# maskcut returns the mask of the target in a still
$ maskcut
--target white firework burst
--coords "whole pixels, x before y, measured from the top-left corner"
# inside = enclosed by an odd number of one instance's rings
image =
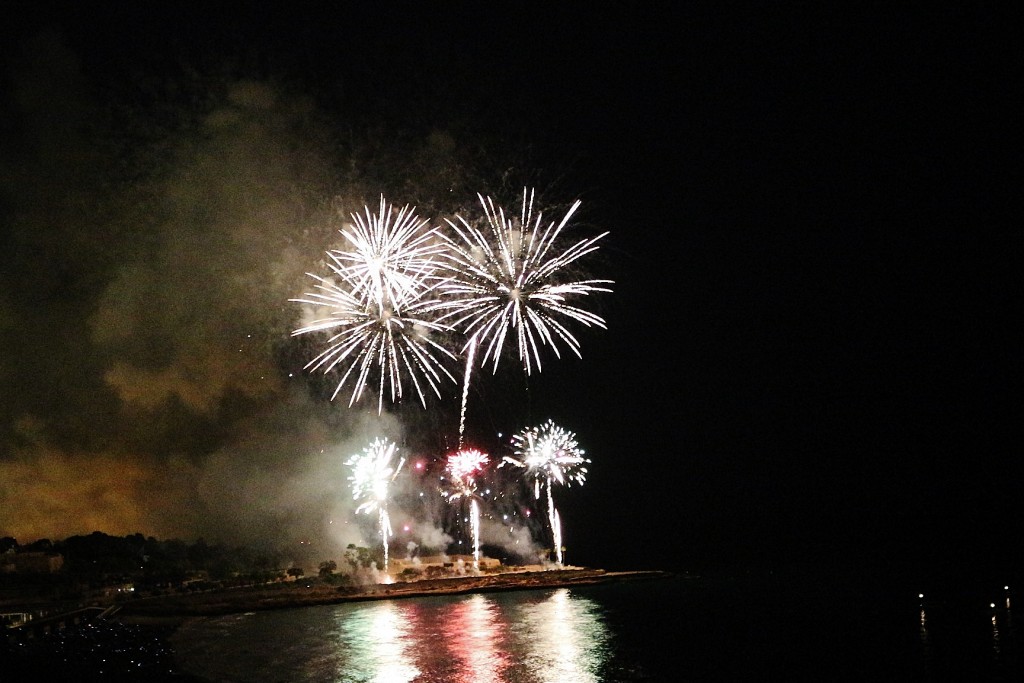
[[[552,489],[555,484],[568,486],[574,483],[581,485],[585,482],[587,471],[586,467],[591,461],[584,457],[585,453],[578,445],[574,433],[563,429],[549,420],[539,427],[526,428],[513,436],[512,441],[516,457],[505,456],[499,466],[510,464],[523,469],[525,478],[532,481],[535,497],[539,500],[542,487],[546,493],[548,518],[557,564],[562,565],[562,534],[560,517],[554,503]]]
[[[457,381],[444,364],[457,356],[437,339],[451,328],[436,319],[435,295],[445,279],[437,275],[435,257],[443,246],[435,243],[433,230],[423,230],[427,222],[418,220],[406,206],[391,221],[392,211],[382,198],[379,214],[373,216],[367,207],[365,218],[353,213],[355,227],[342,231],[351,245],[349,250],[329,250],[331,279],[308,273],[317,282],[315,290],[291,301],[313,306],[312,321],[293,331],[293,335],[330,331],[325,348],[304,367],[308,370],[322,370],[327,374],[340,367],[342,373],[331,399],[349,382],[353,385],[349,406],[359,401],[366,387],[372,383],[377,388],[378,412],[382,412],[386,394],[393,403],[404,398],[408,381],[425,407],[427,389],[439,397],[443,381]]]
[[[606,233],[562,246],[560,237],[581,202],[576,201],[561,220],[544,226],[541,212],[534,213],[534,192],[524,188],[521,210],[519,216],[510,216],[490,198],[478,195],[486,220],[486,226],[476,227],[459,215],[456,221],[446,220],[454,234],[439,233],[448,245],[442,267],[450,277],[439,288],[445,298],[437,305],[445,311],[440,319],[469,337],[464,350],[482,345],[481,365],[491,362],[496,373],[503,345],[509,336],[515,336],[519,358],[528,374],[535,368],[541,369],[540,348],[548,345],[558,358],[561,344],[580,357],[579,342],[564,321],[605,328],[605,322],[602,317],[569,301],[598,292],[610,292],[611,280],[573,279],[569,268],[581,258],[599,249],[597,243]]]
[[[355,512],[368,514],[377,511],[378,515],[379,532],[383,541],[385,571],[388,563],[388,540],[392,533],[387,507],[389,488],[406,460],[400,457],[396,465],[394,461],[397,451],[396,444],[386,439],[377,438],[359,454],[351,456],[345,464],[352,468],[352,473],[348,478],[352,485],[353,499],[360,502]]]

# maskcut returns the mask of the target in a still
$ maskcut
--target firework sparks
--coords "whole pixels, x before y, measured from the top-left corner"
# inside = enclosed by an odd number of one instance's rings
[[[445,359],[455,360],[457,356],[435,339],[449,328],[435,320],[434,296],[444,280],[436,274],[435,258],[444,246],[435,240],[433,230],[424,230],[425,223],[406,207],[399,211],[392,222],[393,212],[382,197],[379,213],[373,216],[367,206],[365,217],[353,213],[354,226],[342,231],[352,249],[328,251],[333,278],[307,274],[317,281],[316,290],[292,301],[313,306],[315,320],[293,331],[293,336],[322,331],[332,332],[324,349],[304,367],[329,373],[341,365],[344,370],[332,396],[332,401],[350,380],[353,384],[349,406],[360,400],[365,388],[374,380],[377,387],[378,413],[382,412],[386,389],[393,403],[405,396],[404,377],[409,379],[424,408],[428,389],[440,398],[440,385],[446,380],[457,382],[445,365]]]
[[[476,490],[475,474],[480,472],[490,459],[488,455],[476,449],[463,449],[449,456],[447,463],[446,470],[453,482],[454,487],[452,497],[471,496]]]
[[[445,219],[455,235],[438,232],[448,247],[440,267],[451,276],[439,286],[444,299],[437,305],[444,311],[439,319],[469,337],[463,349],[467,356],[459,439],[464,431],[465,407],[469,378],[478,346],[482,349],[480,365],[492,364],[495,373],[506,338],[515,336],[520,361],[528,374],[541,368],[540,348],[550,346],[556,357],[560,357],[560,345],[564,345],[580,358],[579,342],[565,324],[566,320],[605,329],[604,318],[567,301],[599,292],[610,292],[610,280],[574,279],[570,269],[579,259],[598,249],[597,242],[608,233],[577,241],[566,247],[561,246],[561,238],[568,223],[580,204],[577,200],[558,223],[552,222],[543,228],[542,212],[534,213],[534,192],[524,188],[521,210],[519,216],[509,215],[490,198],[478,195],[487,223],[483,229],[474,226],[461,216],[455,221]]]
[[[353,499],[360,502],[356,510],[357,514],[378,511],[379,532],[382,538],[384,553],[384,569],[387,570],[389,537],[393,534],[387,509],[388,490],[404,463],[404,458],[399,458],[396,466],[393,461],[397,453],[397,445],[385,439],[377,438],[362,453],[351,456],[345,464],[352,468],[352,473],[348,478],[352,483]]]
[[[585,452],[579,448],[574,434],[559,427],[550,420],[541,426],[525,429],[513,436],[512,442],[516,457],[508,456],[504,457],[499,467],[507,463],[523,469],[525,477],[533,483],[535,498],[539,499],[542,487],[546,493],[549,524],[553,540],[557,564],[562,565],[562,538],[560,517],[554,504],[552,490],[554,485],[584,484],[587,471],[585,465],[591,461],[584,457]]]
[[[423,281],[433,275],[435,268],[434,262],[444,249],[444,244],[436,238],[436,230],[427,228],[427,220],[418,218],[413,210],[407,205],[395,213],[382,196],[378,212],[373,215],[368,207],[364,207],[364,215],[352,214],[354,224],[340,230],[350,248],[333,250],[328,253],[338,268],[334,271],[351,284],[352,292],[356,297],[384,306],[389,302],[403,300],[410,289],[418,289]]]
[[[476,475],[481,472],[489,460],[489,456],[476,449],[463,449],[449,456],[446,467],[446,471],[449,477],[450,488],[443,493],[450,503],[462,499],[470,499],[470,524],[473,537],[474,557],[474,569],[479,569],[479,506],[477,495]]]

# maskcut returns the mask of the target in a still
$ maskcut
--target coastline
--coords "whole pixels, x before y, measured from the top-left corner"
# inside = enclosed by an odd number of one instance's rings
[[[203,679],[180,669],[174,653],[173,636],[179,628],[194,620],[230,614],[352,602],[506,591],[519,591],[591,585],[615,582],[671,578],[678,574],[665,571],[610,571],[575,567],[559,569],[518,570],[472,576],[458,576],[352,587],[338,587],[316,582],[220,590],[203,593],[141,598],[120,604],[106,617],[30,639],[0,641],[0,659],[5,660],[5,672],[16,679],[100,681],[123,680],[146,680],[151,682],[202,683]]]
[[[257,587],[216,591],[189,595],[175,595],[139,599],[123,605],[117,616],[121,622],[144,624],[176,624],[186,618],[350,602],[504,591],[526,590],[591,585],[618,581],[647,580],[676,576],[671,572],[656,570],[612,571],[584,568],[566,568],[554,570],[544,569],[449,577],[364,585],[355,587],[322,585]]]

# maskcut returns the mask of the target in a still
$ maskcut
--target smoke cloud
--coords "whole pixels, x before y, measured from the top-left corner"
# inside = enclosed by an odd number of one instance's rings
[[[337,244],[339,226],[366,203],[397,189],[387,200],[433,212],[432,200],[466,188],[485,189],[449,132],[433,130],[416,141],[405,135],[398,155],[381,134],[360,139],[287,81],[223,75],[230,70],[180,68],[111,82],[78,56],[58,31],[45,30],[14,45],[0,96],[0,126],[16,144],[0,164],[0,535],[24,541],[99,532],[240,543],[300,544],[315,557],[337,557],[349,543],[370,547],[379,540],[376,515],[356,515],[343,462],[378,436],[394,439],[410,461],[428,447],[438,456],[449,445],[437,430],[439,419],[454,428],[460,390],[453,383],[441,413],[401,405],[379,416],[375,399],[349,408],[344,396],[329,402],[329,380],[303,372],[313,341],[290,337],[304,311],[289,300],[309,290],[308,272],[323,272],[324,252]],[[451,542],[436,489],[408,469],[394,482],[393,548],[443,549]],[[485,526],[488,541],[525,555],[529,531]]]
[[[25,541],[94,531],[239,541],[298,541],[335,545],[366,541],[358,528],[344,528],[351,511],[341,462],[379,432],[403,438],[397,422],[313,399],[290,336],[297,312],[287,300],[303,290],[305,274],[336,238],[339,210],[358,201],[345,198],[336,164],[325,159],[330,135],[311,101],[255,80],[185,82],[195,96],[185,103],[166,101],[138,114],[142,90],[126,100],[105,101],[79,59],[54,30],[24,40],[5,77],[12,86],[4,103],[4,127],[17,130],[21,143],[0,167],[4,225],[0,290],[0,533]]]

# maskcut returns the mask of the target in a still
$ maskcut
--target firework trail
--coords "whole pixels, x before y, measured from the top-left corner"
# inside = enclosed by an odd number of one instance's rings
[[[378,512],[379,531],[383,541],[384,557],[384,570],[387,571],[388,561],[389,537],[393,534],[387,509],[388,489],[405,462],[404,458],[399,459],[397,465],[392,465],[397,452],[397,445],[385,439],[377,438],[362,453],[351,456],[345,464],[352,468],[352,473],[348,478],[352,483],[353,499],[360,502],[355,513],[367,513]]]
[[[555,484],[568,486],[575,482],[580,485],[584,484],[587,471],[585,465],[591,461],[584,457],[584,451],[579,448],[574,433],[564,430],[549,420],[544,425],[525,429],[513,436],[512,442],[516,457],[508,456],[504,457],[499,467],[507,463],[522,468],[526,479],[532,480],[535,498],[539,500],[542,487],[546,492],[548,519],[553,540],[557,564],[562,565],[562,537],[560,517],[554,504],[552,489]]]
[[[291,301],[314,306],[315,320],[293,331],[292,336],[323,331],[331,332],[325,348],[304,367],[308,370],[322,370],[326,374],[341,366],[344,370],[331,399],[351,380],[353,385],[349,406],[359,401],[365,388],[375,379],[378,399],[378,413],[382,412],[386,389],[392,403],[402,399],[406,391],[403,377],[408,378],[425,408],[427,388],[440,398],[440,385],[444,380],[457,381],[445,365],[445,359],[455,360],[457,356],[434,338],[450,329],[436,320],[435,296],[445,280],[437,275],[436,259],[444,247],[407,206],[395,214],[382,197],[379,212],[374,216],[367,206],[365,216],[353,213],[354,226],[340,231],[352,248],[328,251],[331,279],[308,273],[317,289]]]
[[[580,205],[578,199],[558,223],[542,224],[542,212],[534,213],[534,191],[524,188],[521,211],[518,216],[508,214],[489,197],[478,195],[487,223],[483,229],[473,226],[464,217],[456,216],[457,221],[445,220],[455,234],[438,233],[448,247],[440,266],[450,277],[438,286],[443,297],[437,306],[444,312],[438,319],[466,335],[467,360],[460,425],[460,446],[464,427],[465,408],[469,379],[478,345],[482,348],[481,366],[491,362],[496,373],[504,343],[509,336],[515,336],[519,359],[527,373],[541,369],[540,349],[548,345],[559,358],[562,343],[579,357],[579,342],[563,322],[568,320],[605,329],[603,318],[578,306],[568,303],[568,299],[598,292],[610,292],[611,280],[575,279],[570,270],[577,260],[598,249],[597,242],[608,233],[580,240],[564,248],[560,239],[570,219]]]
[[[450,488],[442,494],[451,502],[466,498],[470,500],[470,522],[473,539],[474,570],[479,569],[479,506],[477,494],[476,475],[481,472],[489,460],[489,456],[476,449],[462,449],[449,456],[446,468],[450,483]]]

